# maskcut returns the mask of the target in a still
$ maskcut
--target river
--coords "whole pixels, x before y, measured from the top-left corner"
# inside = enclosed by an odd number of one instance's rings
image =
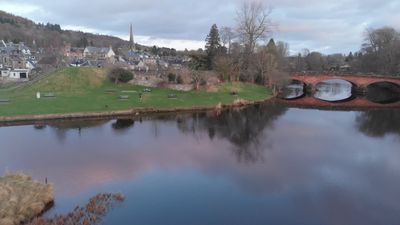
[[[48,179],[55,186],[56,204],[45,216],[70,212],[77,205],[84,204],[98,192],[122,192],[127,198],[104,218],[103,225],[128,224],[152,225],[205,224],[215,225],[226,224],[291,224],[295,225],[346,224],[380,225],[397,224],[400,219],[400,123],[400,110],[332,111],[293,108],[275,105],[266,104],[240,109],[228,110],[219,115],[208,113],[165,115],[143,118],[102,121],[85,121],[55,122],[46,124],[0,127],[0,174],[9,171],[25,171],[40,180]]]

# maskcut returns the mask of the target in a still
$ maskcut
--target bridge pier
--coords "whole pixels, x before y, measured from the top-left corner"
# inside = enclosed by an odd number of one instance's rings
[[[307,94],[314,94],[316,91],[316,85],[310,84],[305,84],[304,88],[304,92]]]
[[[353,95],[357,95],[364,96],[366,94],[367,90],[368,89],[364,86],[357,86],[353,85],[352,89],[352,93]]]

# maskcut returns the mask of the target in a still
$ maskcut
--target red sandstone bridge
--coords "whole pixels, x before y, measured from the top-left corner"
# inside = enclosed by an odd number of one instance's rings
[[[357,75],[348,75],[342,74],[344,75],[330,74],[317,75],[297,74],[292,74],[290,77],[291,80],[297,80],[302,82],[309,86],[315,87],[315,85],[323,81],[330,80],[334,80],[338,79],[347,81],[359,88],[365,88],[369,85],[374,83],[387,82],[396,84],[400,86],[400,78],[394,77],[377,76]]]
[[[357,97],[355,98],[337,102],[331,102],[318,99],[312,96],[305,96],[298,99],[291,100],[279,99],[274,100],[278,103],[281,103],[286,105],[299,107],[304,108],[318,108],[341,109],[354,109],[377,108],[400,108],[400,101],[398,102],[386,104],[375,103],[370,101],[364,97]],[[318,75],[296,74],[292,74],[290,77],[291,80],[295,80],[300,81],[304,83],[309,87],[315,88],[317,84],[323,81],[330,80],[334,80],[338,79],[347,81],[353,84],[358,88],[365,88],[369,85],[375,83],[387,82],[395,84],[400,86],[400,78],[392,77],[377,76],[357,75],[344,75],[330,74]]]

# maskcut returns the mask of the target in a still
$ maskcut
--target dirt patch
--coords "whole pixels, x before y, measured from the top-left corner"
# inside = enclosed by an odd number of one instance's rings
[[[207,90],[206,91],[210,93],[214,93],[218,92],[218,87],[214,85],[209,85],[208,87],[207,85]]]
[[[168,84],[167,87],[169,89],[180,91],[189,91],[193,90],[193,85],[189,84]]]
[[[246,100],[242,99],[238,98],[240,99],[235,99],[233,103],[234,106],[243,106],[251,104],[252,103]]]
[[[135,75],[135,78],[129,82],[130,84],[134,85],[138,85],[148,87],[157,87],[159,83],[163,81],[164,80],[160,78],[155,76],[149,75],[148,76],[144,75]]]

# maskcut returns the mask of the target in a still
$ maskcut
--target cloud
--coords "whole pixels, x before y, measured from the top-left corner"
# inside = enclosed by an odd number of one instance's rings
[[[96,1],[92,0],[84,1],[72,0],[68,1],[28,0],[0,0],[0,8],[9,12],[27,17],[36,21],[57,23],[68,28],[75,27],[98,33],[112,34],[121,37],[127,37],[129,25],[132,21],[138,42],[143,40],[143,44],[163,44],[180,49],[188,48],[195,49],[204,45],[204,40],[212,24],[235,26],[236,9],[240,4],[241,0],[205,0],[201,1],[193,0],[155,0],[151,1],[143,0],[116,0],[112,2],[103,0]],[[278,29],[272,34],[275,39],[288,42],[293,53],[298,52],[303,48],[307,48],[311,50],[320,50],[324,53],[357,51],[362,43],[364,30],[369,27],[379,27],[387,25],[400,29],[398,12],[400,8],[400,1],[390,0],[384,2],[376,0],[339,0],[330,2],[315,0],[306,1],[302,0],[293,1],[289,0],[267,0],[262,1],[273,7],[272,20],[278,24]]]

